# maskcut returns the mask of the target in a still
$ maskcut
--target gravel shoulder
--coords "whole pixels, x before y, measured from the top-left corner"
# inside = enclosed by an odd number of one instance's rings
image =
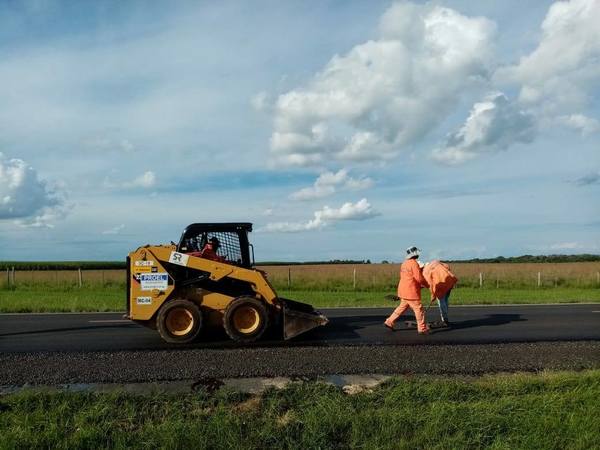
[[[76,383],[125,383],[191,380],[206,378],[259,377],[314,377],[336,374],[451,374],[478,375],[484,373],[553,370],[579,370],[600,368],[600,341],[578,341],[574,342],[548,342],[462,345],[364,345],[360,346],[247,348],[243,349],[203,349],[143,351],[22,353],[0,354],[0,386],[49,385]]]

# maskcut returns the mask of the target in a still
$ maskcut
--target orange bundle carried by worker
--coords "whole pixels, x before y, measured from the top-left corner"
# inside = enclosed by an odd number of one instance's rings
[[[448,313],[448,302],[451,290],[456,285],[458,278],[453,274],[448,265],[438,260],[434,260],[425,265],[423,271],[423,275],[429,286],[431,294],[431,300],[437,299],[439,304],[441,319],[441,326],[449,326]]]

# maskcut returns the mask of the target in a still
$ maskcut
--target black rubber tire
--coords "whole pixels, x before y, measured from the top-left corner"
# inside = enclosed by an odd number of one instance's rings
[[[179,344],[185,344],[193,342],[198,336],[202,329],[203,323],[202,313],[197,304],[189,300],[183,299],[177,299],[169,301],[162,305],[156,317],[156,327],[162,339],[168,343]],[[182,308],[191,314],[193,321],[191,329],[183,335],[175,335],[170,332],[167,325],[167,319],[170,312],[177,308]]]
[[[265,303],[255,298],[243,296],[235,299],[228,305],[223,318],[223,326],[228,336],[233,340],[240,343],[248,343],[256,341],[261,338],[269,326],[269,316]],[[234,318],[237,311],[243,307],[248,307],[254,310],[258,316],[259,324],[257,328],[247,333],[242,332],[236,327]]]

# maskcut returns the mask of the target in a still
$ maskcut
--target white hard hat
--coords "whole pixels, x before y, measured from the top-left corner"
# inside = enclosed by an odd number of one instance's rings
[[[416,256],[418,257],[419,256],[421,251],[416,246],[412,246],[412,247],[407,248],[406,252],[407,254],[405,259],[409,259],[414,257]]]

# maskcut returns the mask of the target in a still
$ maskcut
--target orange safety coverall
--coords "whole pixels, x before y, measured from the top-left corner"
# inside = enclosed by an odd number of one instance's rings
[[[218,255],[213,248],[213,246],[211,243],[207,243],[204,247],[200,253],[200,257],[211,260],[219,262],[225,262],[225,258],[222,258],[224,257]]]
[[[421,301],[421,287],[428,287],[428,283],[424,277],[416,259],[409,259],[402,262],[400,273],[400,279],[397,292],[398,296],[401,300],[400,304],[385,321],[386,325],[392,327],[397,319],[410,307],[413,311],[416,318],[419,333],[429,331],[425,321],[425,316]]]
[[[442,298],[447,294],[449,290],[453,288],[458,280],[450,270],[450,267],[446,264],[436,259],[427,264],[423,270],[423,275],[429,285],[429,289],[431,292],[431,300],[438,298]]]

